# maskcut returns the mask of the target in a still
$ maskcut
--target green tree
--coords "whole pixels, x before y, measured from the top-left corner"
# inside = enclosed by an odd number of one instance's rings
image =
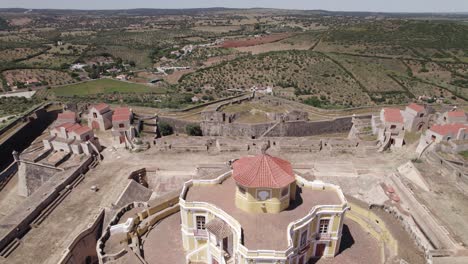
[[[174,133],[173,131],[173,127],[167,123],[165,122],[159,122],[158,127],[159,130],[162,136],[166,136],[170,135]]]
[[[202,131],[200,125],[191,124],[186,126],[186,133],[191,136],[202,136]]]

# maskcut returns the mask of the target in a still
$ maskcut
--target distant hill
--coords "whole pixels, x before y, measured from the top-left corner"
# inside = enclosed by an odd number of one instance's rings
[[[348,16],[361,17],[376,16],[402,18],[447,18],[451,19],[456,18],[468,19],[468,12],[440,13],[390,13],[382,12],[338,11],[316,10],[293,10],[283,9],[261,8],[240,9],[219,7],[213,7],[211,8],[170,9],[157,9],[149,8],[127,9],[105,10],[89,10],[67,9],[36,9],[14,8],[0,8],[0,13],[27,13],[49,15],[108,15],[113,16],[117,15],[140,16],[174,15],[192,15],[215,12],[244,11],[250,11],[282,13],[313,15],[340,16]]]

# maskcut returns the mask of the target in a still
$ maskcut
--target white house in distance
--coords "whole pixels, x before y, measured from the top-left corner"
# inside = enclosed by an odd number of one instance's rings
[[[48,150],[52,149],[56,151],[62,151],[66,153],[92,155],[92,153],[96,151],[100,151],[101,147],[97,138],[94,137],[94,134],[92,129],[86,126],[81,126],[80,124],[72,123],[65,123],[50,129],[50,134],[47,138],[43,139],[44,148]]]
[[[101,104],[94,105],[89,108],[88,119],[88,126],[92,128],[93,129],[98,129],[102,131],[104,131],[111,128],[112,126],[112,112],[109,105],[108,105],[104,103],[99,103]]]
[[[254,92],[262,94],[272,94],[273,92],[273,88],[269,86],[265,87],[260,87],[254,86],[250,88],[251,92]]]

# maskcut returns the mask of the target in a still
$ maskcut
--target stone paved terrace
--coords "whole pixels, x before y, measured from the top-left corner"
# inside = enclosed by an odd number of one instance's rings
[[[149,263],[185,263],[185,253],[183,249],[180,225],[181,217],[179,212],[164,219],[159,223],[155,225],[153,229],[149,233],[143,240],[143,247],[145,254],[145,260]]]
[[[300,199],[296,199],[296,203],[286,210],[278,214],[256,214],[248,213],[240,209],[235,206],[235,195],[236,185],[234,180],[230,177],[221,184],[202,186],[193,186],[189,188],[186,197],[186,202],[206,202],[214,205],[223,210],[239,222],[242,227],[244,235],[244,245],[250,250],[286,250],[288,246],[287,233],[287,228],[290,223],[300,219],[308,214],[313,207],[319,205],[339,205],[343,203],[336,192],[331,190],[314,190],[307,188],[297,188],[300,192]]]
[[[180,213],[176,213],[164,219],[152,229],[143,238],[144,257],[148,264],[171,263],[178,264],[185,263],[185,257],[180,230]],[[376,239],[356,223],[346,218],[344,222],[342,242],[340,247],[339,254],[334,258],[317,259],[310,263],[321,264],[375,264],[381,262],[381,257],[380,245]],[[130,252],[114,263],[137,263],[133,254]]]

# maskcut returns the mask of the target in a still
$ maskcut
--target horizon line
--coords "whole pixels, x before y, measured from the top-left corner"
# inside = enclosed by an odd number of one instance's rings
[[[134,8],[100,9],[101,8],[95,9],[69,8],[39,8],[17,7],[0,7],[0,10],[5,9],[14,9],[37,10],[44,10],[77,11],[115,11],[138,10],[185,10],[218,9],[236,10],[257,9],[270,9],[274,10],[295,11],[318,11],[336,13],[342,12],[345,13],[371,13],[394,14],[464,14],[468,15],[468,11],[456,11],[458,12],[448,11],[439,12],[435,11],[373,11],[369,10],[365,11],[361,10],[338,10],[316,9],[291,9],[271,7],[231,7],[214,6],[210,7],[192,7],[170,8],[139,7]]]

